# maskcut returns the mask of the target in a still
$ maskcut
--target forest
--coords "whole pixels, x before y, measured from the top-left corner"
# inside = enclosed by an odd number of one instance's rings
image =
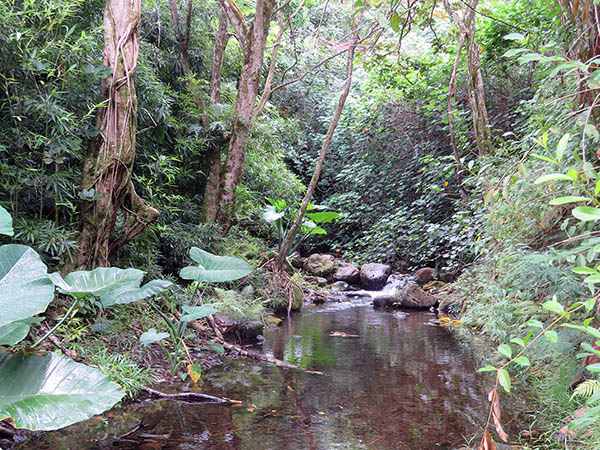
[[[196,448],[227,449],[600,449],[600,270],[600,77],[600,4],[595,0],[5,0],[0,3],[0,449]]]

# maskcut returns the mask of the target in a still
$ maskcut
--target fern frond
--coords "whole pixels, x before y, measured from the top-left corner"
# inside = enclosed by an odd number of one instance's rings
[[[587,380],[578,385],[571,396],[571,400],[576,397],[588,398],[600,392],[600,381],[591,379],[593,380]]]

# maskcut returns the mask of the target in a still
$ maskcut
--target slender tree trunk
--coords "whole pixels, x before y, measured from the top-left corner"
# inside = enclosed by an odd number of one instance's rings
[[[359,41],[358,25],[360,21],[361,13],[355,19],[352,41],[348,50],[346,69],[346,81],[333,117],[330,123],[311,179],[294,223],[286,235],[283,242],[276,260],[276,265],[279,269],[283,268],[287,255],[296,236],[301,227],[309,203],[316,188],[325,160],[327,152],[344,107],[347,98],[349,94],[352,80],[354,57],[356,47]]]
[[[453,108],[453,104],[455,97],[456,83],[456,79],[460,57],[464,43],[465,38],[465,34],[461,32],[457,46],[453,69],[450,80],[447,101],[448,118],[450,135],[451,142],[456,165],[456,178],[462,201],[466,204],[467,200],[467,193],[462,183],[462,172],[463,166],[460,159],[456,141],[456,133],[454,123]]]
[[[485,103],[485,93],[479,55],[479,47],[475,39],[475,10],[479,0],[469,0],[469,2],[465,7],[465,12],[461,18],[458,14],[451,6],[449,0],[443,0],[446,9],[455,24],[459,27],[461,35],[466,42],[467,56],[467,89],[473,124],[473,130],[479,154],[481,156],[492,153],[492,142],[487,109]]]
[[[112,69],[112,74],[102,81],[102,96],[106,101],[106,105],[98,110],[96,125],[101,132],[100,136],[90,142],[88,153],[84,163],[82,184],[83,192],[90,196],[99,195],[99,199],[85,201],[82,207],[80,249],[77,263],[80,268],[90,268],[109,265],[109,258],[112,253],[144,231],[145,227],[159,215],[157,210],[145,204],[135,191],[131,179],[131,175],[135,154],[136,121],[137,105],[134,77],[139,49],[140,0],[106,0],[104,15],[104,47],[103,63]],[[123,235],[115,238],[110,237],[120,210],[124,215]]]
[[[474,132],[476,137],[479,154],[481,156],[487,155],[492,153],[492,141],[488,115],[485,100],[485,93],[480,61],[480,52],[479,47],[475,39],[475,20],[474,13],[467,25],[469,30],[466,35],[467,53],[467,63],[469,94],[473,119]],[[471,0],[473,10],[477,4],[478,0]]]
[[[234,28],[244,55],[244,61],[239,81],[239,87],[234,108],[233,125],[233,131],[221,184],[218,217],[219,221],[224,227],[224,233],[228,231],[232,223],[235,205],[235,190],[242,178],[244,162],[248,144],[248,137],[254,105],[258,95],[258,89],[268,33],[275,0],[257,0],[255,19],[249,30],[245,24],[244,19],[236,5],[232,1],[220,0]]]
[[[221,180],[221,172],[222,170],[221,157],[223,142],[217,141],[209,150],[207,155],[208,165],[208,173],[204,197],[204,217],[206,222],[214,222],[217,218],[219,202],[219,195]],[[210,87],[209,95],[211,104],[221,103],[221,83],[224,53],[226,48],[229,36],[227,32],[228,24],[227,14],[219,4],[219,20],[215,38],[215,42],[213,50]]]
[[[180,29],[179,17],[176,0],[169,0],[169,7],[174,29],[174,33],[178,43],[179,51],[182,65],[182,69],[185,76],[189,75],[191,70],[190,66],[188,49],[189,47],[189,43],[191,23],[192,9],[192,0],[188,0],[186,16],[186,21],[184,30]]]

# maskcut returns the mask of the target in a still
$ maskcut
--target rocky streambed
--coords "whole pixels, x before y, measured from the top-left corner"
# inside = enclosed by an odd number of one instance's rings
[[[303,292],[310,302],[318,304],[329,302],[351,301],[352,299],[363,298],[371,299],[374,307],[392,307],[420,309],[428,309],[438,306],[442,312],[460,312],[460,305],[450,301],[447,297],[446,281],[452,280],[453,274],[438,273],[432,268],[421,268],[413,274],[392,273],[390,265],[379,263],[368,263],[360,267],[326,254],[313,254],[306,258],[296,256],[292,258],[292,265],[305,274],[303,279],[308,283]],[[295,305],[301,305],[299,300]]]
[[[323,304],[311,304],[276,327],[264,329],[264,338],[253,348],[269,357],[285,361],[306,370],[285,369],[249,360],[224,358],[223,364],[205,374],[201,392],[240,401],[232,405],[187,403],[164,400],[137,401],[110,411],[101,416],[59,431],[42,435],[20,447],[40,449],[271,449],[275,450],[386,449],[465,449],[466,438],[479,432],[487,416],[486,392],[492,382],[488,375],[476,373],[477,363],[470,343],[458,339],[450,327],[431,326],[438,314],[422,308],[372,308],[379,298],[396,305],[422,293],[438,299],[421,288],[418,273],[410,276],[390,273],[386,267],[371,266],[378,277],[369,278],[364,266],[359,269],[333,263],[335,270],[325,277],[315,274],[309,276],[324,278],[330,300]],[[173,392],[189,389],[185,384],[158,387]],[[303,297],[309,298],[320,290],[310,287]],[[348,281],[337,279],[346,273]]]

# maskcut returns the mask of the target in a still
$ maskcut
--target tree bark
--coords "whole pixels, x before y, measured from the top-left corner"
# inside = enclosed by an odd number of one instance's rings
[[[186,16],[186,22],[184,30],[180,30],[179,15],[178,13],[176,0],[169,0],[169,7],[175,35],[178,44],[180,56],[181,57],[182,69],[185,76],[189,76],[191,69],[189,59],[189,52],[188,54],[190,33],[192,10],[192,0],[188,0]]]
[[[466,7],[462,19],[450,4],[449,0],[443,0],[445,7],[453,22],[459,27],[461,35],[464,35],[464,39],[466,43],[467,55],[467,89],[473,124],[473,130],[479,154],[481,156],[492,153],[492,142],[487,109],[485,103],[485,93],[480,62],[479,49],[475,37],[475,10],[479,0],[470,0]]]
[[[462,172],[463,166],[461,162],[457,146],[453,112],[453,103],[455,98],[456,78],[461,54],[465,39],[465,35],[461,32],[457,46],[453,69],[449,83],[447,102],[448,118],[451,143],[456,165],[456,179],[457,183],[463,203],[466,204],[467,200],[467,193],[462,182]]]
[[[316,188],[325,160],[328,149],[342,113],[345,103],[350,91],[353,72],[354,54],[359,41],[358,25],[362,15],[359,13],[355,20],[352,41],[348,50],[346,69],[346,81],[338,102],[334,115],[330,123],[311,179],[294,223],[286,235],[283,242],[276,260],[276,268],[282,269],[286,260],[287,255],[296,236],[301,227],[309,203]]]
[[[112,253],[144,231],[147,225],[160,214],[157,210],[145,204],[135,191],[131,178],[131,174],[135,155],[136,120],[137,104],[134,77],[139,49],[140,0],[106,0],[104,15],[104,47],[103,63],[112,69],[112,74],[102,81],[102,96],[107,104],[98,110],[96,125],[102,134],[90,142],[83,169],[82,189],[88,196],[101,195],[100,199],[84,201],[82,208],[80,246],[77,264],[81,268],[90,268],[109,265],[109,258]],[[119,211],[123,212],[125,219],[123,235],[110,239]]]
[[[233,27],[243,52],[244,60],[239,81],[239,87],[234,108],[233,123],[233,131],[221,184],[219,204],[218,219],[223,226],[225,234],[232,224],[235,205],[235,190],[241,181],[248,142],[248,135],[251,124],[251,117],[258,94],[258,89],[268,33],[275,0],[257,0],[255,18],[251,27],[247,28],[243,16],[235,4],[230,0],[219,0]]]
[[[221,156],[223,142],[219,141],[209,148],[207,156],[208,164],[208,173],[204,196],[204,218],[206,222],[214,222],[218,216],[219,196],[222,169]],[[228,24],[227,15],[220,4],[219,7],[219,20],[215,37],[215,43],[213,49],[211,73],[211,78],[209,92],[210,104],[216,104],[221,102],[221,82],[224,54],[229,37],[227,32]]]

